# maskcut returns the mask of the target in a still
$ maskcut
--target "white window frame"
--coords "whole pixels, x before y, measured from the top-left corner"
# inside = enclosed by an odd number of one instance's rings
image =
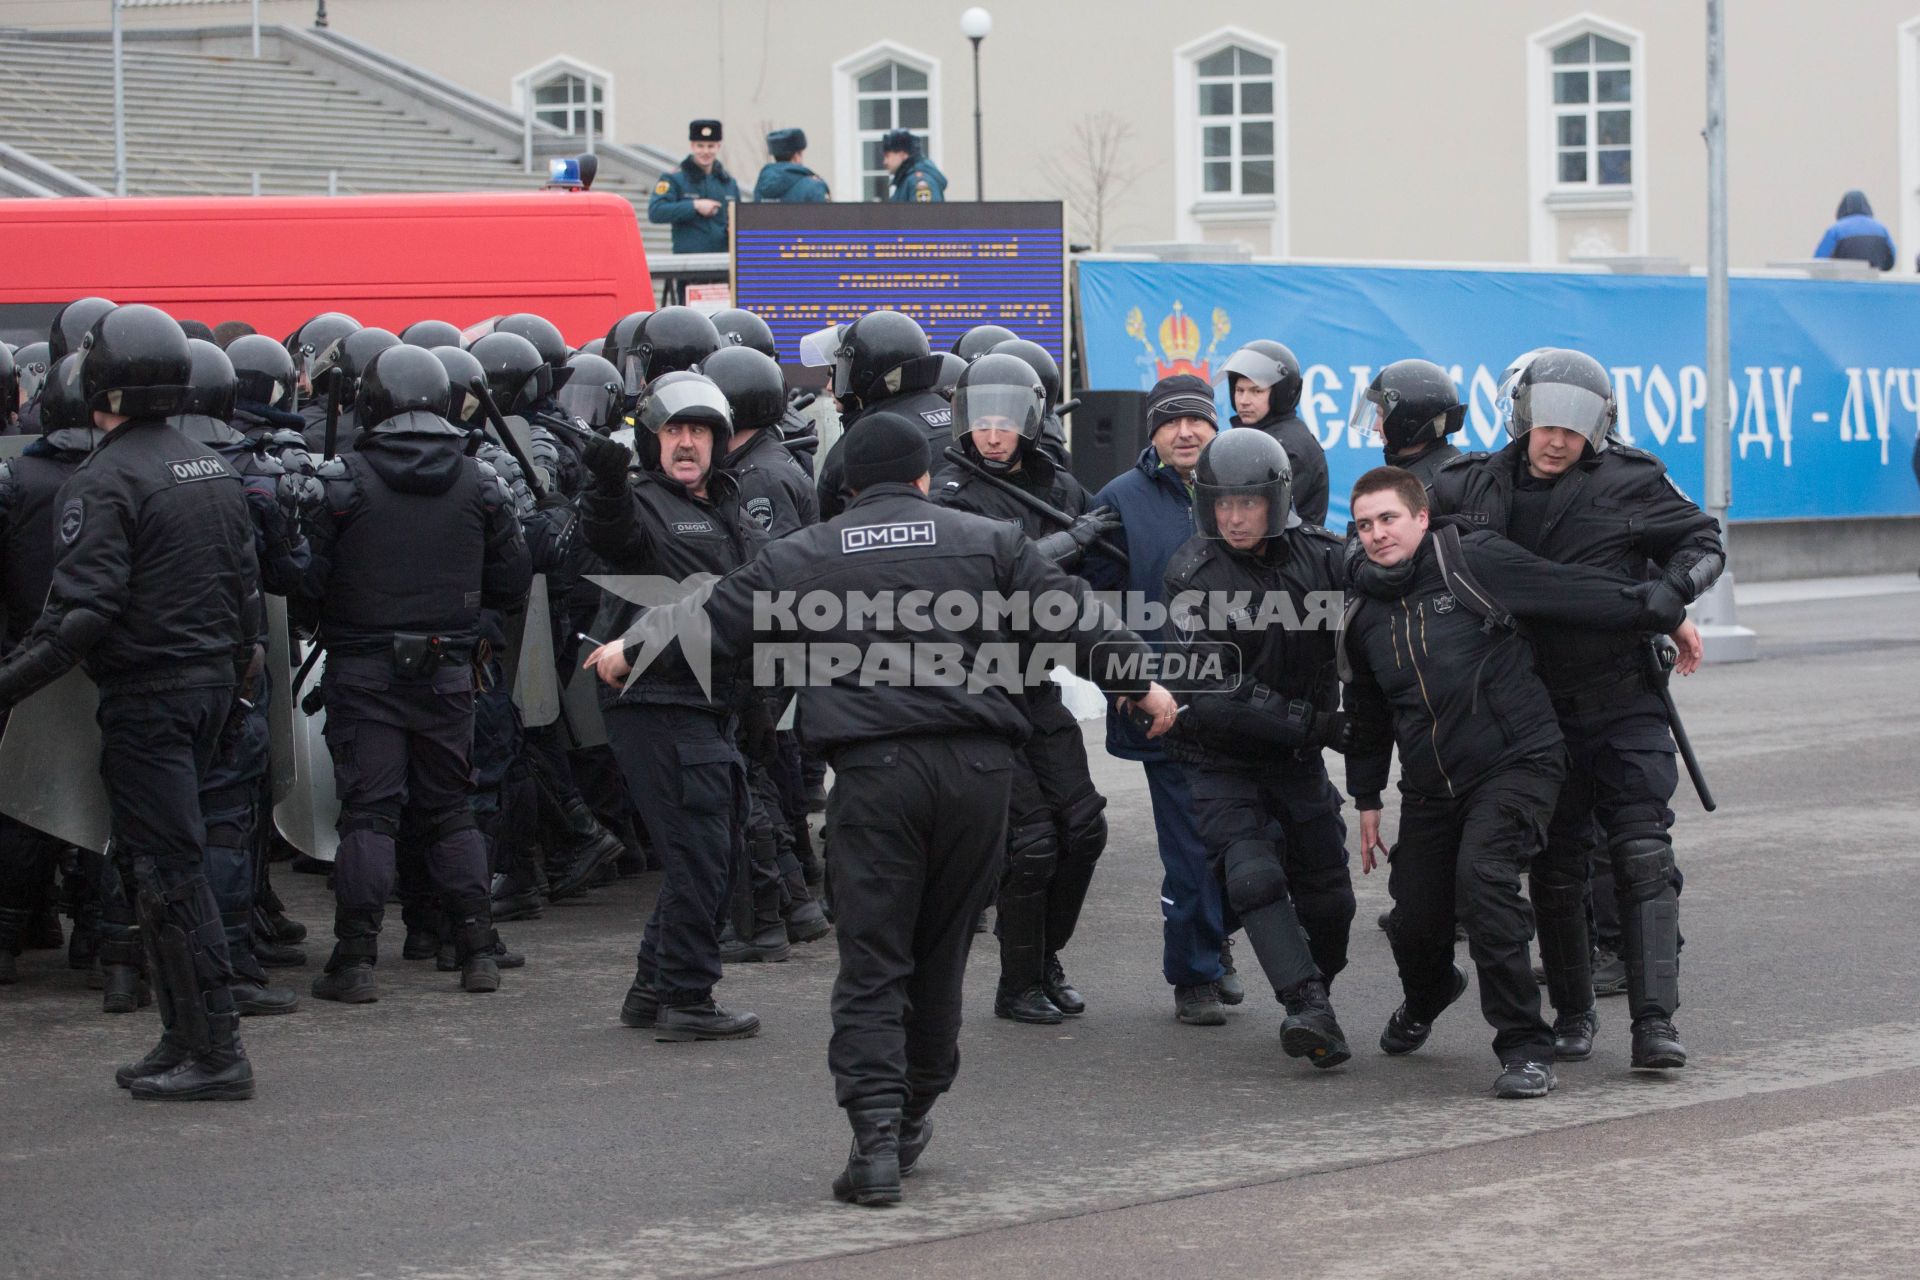
[[[1176,49],[1173,55],[1174,113],[1174,222],[1179,240],[1203,240],[1203,228],[1210,223],[1270,222],[1272,255],[1289,256],[1289,170],[1288,76],[1285,44],[1236,26],[1224,26]],[[1273,105],[1275,193],[1253,196],[1208,194],[1203,191],[1200,121],[1198,98],[1198,62],[1223,49],[1235,45],[1271,59],[1273,66]]]
[[[924,153],[938,166],[943,151],[941,70],[939,59],[896,43],[880,41],[840,60],[833,65],[834,173],[833,189],[838,199],[867,199],[861,184],[861,143],[863,131],[859,128],[857,82],[860,77],[889,62],[899,63],[927,75],[928,125],[922,133]]]
[[[524,116],[530,96],[537,87],[558,75],[566,74],[582,78],[589,86],[589,101],[592,86],[597,83],[602,91],[601,114],[605,129],[595,130],[595,142],[611,141],[616,137],[617,121],[615,113],[615,79],[611,72],[565,55],[558,55],[518,75],[512,81],[511,103],[514,110]],[[539,107],[535,104],[536,120]]]
[[[1527,38],[1530,260],[1538,265],[1558,262],[1559,218],[1586,212],[1627,212],[1629,256],[1644,256],[1648,251],[1649,164],[1647,91],[1649,82],[1645,36],[1640,31],[1585,12]],[[1595,183],[1562,186],[1558,180],[1557,114],[1552,94],[1553,49],[1584,34],[1599,35],[1628,46],[1631,93],[1629,98],[1632,182],[1619,186],[1601,186]]]
[[[1899,126],[1898,135],[1900,152],[1899,173],[1900,192],[1899,213],[1900,238],[1896,248],[1896,262],[1891,275],[1906,273],[1904,262],[1912,262],[1914,254],[1920,250],[1920,16],[1901,23],[1897,29]]]

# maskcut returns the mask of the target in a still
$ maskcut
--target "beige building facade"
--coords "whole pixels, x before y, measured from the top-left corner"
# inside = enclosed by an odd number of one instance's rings
[[[1067,199],[1077,241],[1104,246],[1175,241],[1237,241],[1256,257],[1543,264],[1618,254],[1705,263],[1704,0],[1508,0],[1225,3],[1221,0],[993,0],[991,30],[979,47],[985,194],[994,199]],[[330,27],[500,102],[527,103],[548,122],[605,139],[678,149],[691,116],[720,116],[727,125],[724,161],[750,190],[767,128],[802,126],[811,140],[806,158],[842,199],[866,199],[885,187],[876,142],[887,127],[913,128],[950,178],[949,199],[975,197],[973,51],[960,26],[963,4],[902,0],[546,0],[330,0]],[[1895,236],[1905,274],[1920,251],[1920,4],[1913,0],[1728,0],[1730,251],[1736,268],[1807,257],[1846,188],[1862,188]],[[106,0],[0,0],[0,27],[98,27]],[[126,0],[128,27],[246,22],[248,4]],[[314,20],[315,0],[262,0],[264,21],[302,26]]]

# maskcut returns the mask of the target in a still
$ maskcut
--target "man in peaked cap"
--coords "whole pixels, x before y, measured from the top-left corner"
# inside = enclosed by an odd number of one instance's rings
[[[704,253],[725,252],[729,246],[727,203],[742,199],[737,183],[719,161],[723,126],[717,119],[694,119],[689,126],[690,153],[677,168],[662,174],[656,183],[648,210],[650,222],[671,225],[674,253]]]
[[[771,131],[766,137],[766,146],[772,161],[761,169],[756,181],[754,196],[756,202],[808,203],[829,201],[831,197],[826,181],[802,162],[808,143],[805,131],[796,127]]]

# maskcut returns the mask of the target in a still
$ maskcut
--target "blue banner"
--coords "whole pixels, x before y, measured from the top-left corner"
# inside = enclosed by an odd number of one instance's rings
[[[1705,286],[1703,278],[1393,268],[1091,262],[1078,267],[1086,387],[1143,390],[1168,373],[1191,372],[1206,378],[1244,342],[1267,337],[1287,343],[1302,363],[1305,387],[1298,412],[1327,448],[1333,501],[1329,524],[1344,528],[1347,492],[1360,473],[1382,460],[1378,444],[1347,429],[1354,401],[1384,364],[1418,355],[1449,369],[1469,406],[1466,429],[1452,441],[1470,451],[1506,444],[1494,407],[1498,375],[1515,356],[1540,346],[1574,347],[1595,356],[1612,371],[1622,438],[1663,458],[1678,485],[1701,498],[1706,392],[1704,365]],[[1920,493],[1911,464],[1920,416],[1920,287],[1903,283],[1734,278],[1731,283],[1733,476],[1731,518],[1742,520],[1920,514]],[[1227,390],[1217,388],[1225,422]]]

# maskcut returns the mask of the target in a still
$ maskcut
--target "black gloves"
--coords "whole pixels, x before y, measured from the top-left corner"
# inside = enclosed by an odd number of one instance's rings
[[[592,435],[580,441],[580,450],[583,463],[600,488],[612,490],[622,488],[626,482],[626,476],[633,460],[632,454],[622,445],[606,437]]]
[[[1686,619],[1686,602],[1680,594],[1663,579],[1622,589],[1624,595],[1638,598],[1643,611],[1641,625],[1646,629],[1664,634],[1675,630]]]
[[[1064,568],[1076,563],[1088,547],[1105,535],[1116,531],[1122,527],[1121,516],[1111,508],[1101,507],[1083,514],[1068,528],[1046,535],[1035,542],[1036,550],[1047,559]]]

